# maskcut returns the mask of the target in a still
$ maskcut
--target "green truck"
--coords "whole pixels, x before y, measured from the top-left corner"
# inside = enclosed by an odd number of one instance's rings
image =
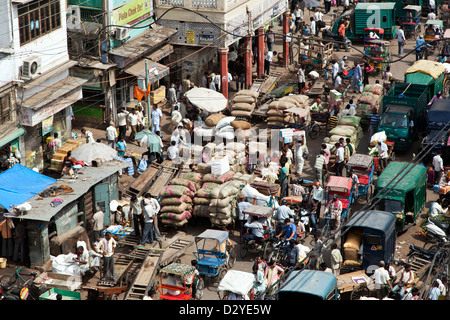
[[[443,91],[443,87],[444,79],[446,74],[446,70],[445,66],[441,63],[429,60],[417,60],[411,67],[406,70],[405,75],[405,82],[415,84],[426,85],[428,89],[427,98],[429,102],[435,94],[439,91]]]
[[[397,150],[407,150],[414,138],[414,128],[410,125],[417,123],[420,112],[426,112],[428,99],[427,100],[428,87],[425,85],[396,82],[382,99],[382,115],[377,130],[378,132],[385,131],[388,140],[394,142],[394,148]]]
[[[394,2],[378,2],[372,3],[358,3],[355,7],[344,12],[336,20],[332,28],[332,33],[337,34],[339,26],[344,18],[349,19],[350,23],[349,27],[346,30],[346,37],[351,40],[363,40],[364,36],[364,28],[384,28],[384,39],[391,39],[395,37],[397,31],[396,22],[396,8],[397,4]]]
[[[379,201],[377,206],[378,210],[390,212],[397,218],[396,228],[398,232],[404,231],[415,223],[426,202],[426,192],[427,168],[421,165],[402,162],[391,162],[384,170],[377,180],[375,190],[375,199]]]

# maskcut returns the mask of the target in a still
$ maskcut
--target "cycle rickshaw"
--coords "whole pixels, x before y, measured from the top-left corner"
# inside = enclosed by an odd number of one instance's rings
[[[253,291],[254,276],[252,273],[235,270],[229,270],[225,275],[218,285],[217,292],[220,300],[254,300],[254,289]]]
[[[326,186],[326,204],[328,205],[331,200],[335,195],[341,201],[342,205],[341,219],[341,223],[344,223],[351,215],[351,210],[350,206],[354,201],[354,191],[352,187],[352,179],[347,177],[335,176],[330,176],[329,180]],[[326,223],[322,231],[322,236],[327,237],[330,233],[330,211],[325,215]]]
[[[228,269],[233,267],[236,257],[235,251],[229,244],[229,235],[228,231],[209,229],[207,229],[199,235],[195,237],[196,252],[193,253],[197,261],[197,269],[200,275],[211,278],[217,277],[219,282],[222,279]]]
[[[349,171],[353,171],[358,177],[358,186],[357,195],[356,199],[365,196],[367,202],[373,194],[374,190],[373,180],[374,166],[373,156],[355,153],[350,158],[347,163],[347,167]]]
[[[203,280],[195,275],[196,267],[178,263],[173,263],[160,270],[160,283],[157,288],[161,300],[190,300],[194,299],[198,300],[202,298],[203,294],[204,286]]]

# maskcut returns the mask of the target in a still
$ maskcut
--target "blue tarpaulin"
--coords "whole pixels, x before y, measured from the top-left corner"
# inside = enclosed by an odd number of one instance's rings
[[[0,205],[9,211],[13,205],[16,206],[21,204],[32,198],[57,181],[56,179],[51,178],[18,164],[17,164],[0,174]]]

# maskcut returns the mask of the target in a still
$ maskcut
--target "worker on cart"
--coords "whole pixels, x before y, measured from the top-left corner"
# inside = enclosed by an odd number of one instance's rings
[[[320,98],[317,98],[315,102],[310,106],[310,111],[314,112],[318,112],[323,110],[324,107],[323,106]]]

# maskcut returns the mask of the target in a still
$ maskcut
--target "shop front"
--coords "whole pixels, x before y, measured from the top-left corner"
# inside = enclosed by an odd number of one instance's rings
[[[82,98],[81,84],[87,80],[72,77],[68,77],[59,84],[57,89],[50,87],[27,99],[23,103],[22,113],[19,120],[21,125],[25,127],[26,131],[24,138],[25,146],[24,150],[25,158],[24,165],[29,168],[36,169],[41,172],[46,166],[50,165],[51,153],[48,147],[48,142],[56,132],[63,143],[67,140],[72,138],[72,105]]]

